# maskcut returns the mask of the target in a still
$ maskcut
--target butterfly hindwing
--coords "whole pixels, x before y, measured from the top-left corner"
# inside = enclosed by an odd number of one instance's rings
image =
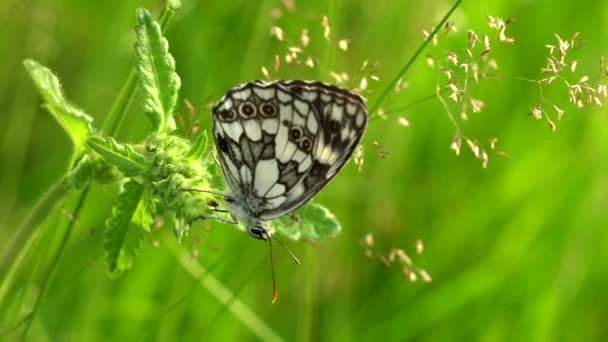
[[[303,204],[321,189],[339,170],[346,162],[359,142],[365,128],[367,115],[364,102],[360,97],[346,90],[318,82],[292,81],[263,82],[254,81],[232,88],[213,108],[213,131],[224,175],[231,192],[239,197],[258,218],[264,220],[275,218],[291,212]]]
[[[278,206],[261,211],[259,215],[261,219],[273,219],[289,213],[305,203],[330,181],[345,164],[354,151],[362,136],[367,122],[367,111],[363,99],[359,96],[347,90],[319,82],[293,81],[278,81],[281,85],[287,88],[294,96],[298,96],[309,104],[318,117],[318,122],[311,126],[315,133],[315,139],[312,150],[310,152],[311,164],[300,176],[298,181],[286,194],[286,200]]]

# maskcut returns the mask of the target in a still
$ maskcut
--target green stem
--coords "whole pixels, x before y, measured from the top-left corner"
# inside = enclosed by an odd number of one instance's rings
[[[36,300],[29,316],[25,327],[22,333],[22,340],[25,340],[25,338],[41,302],[42,299],[48,290],[52,279],[56,271],[57,266],[64,251],[74,226],[76,220],[72,218],[69,222],[57,252],[54,257],[51,263],[50,269],[44,277],[40,287],[40,292],[36,298]],[[73,216],[77,217],[84,204],[90,188],[88,185],[81,193],[78,199],[77,203],[73,212]]]
[[[164,244],[168,249],[176,258],[184,270],[188,272],[193,278],[214,297],[239,319],[248,329],[262,341],[283,341],[283,339],[247,306],[241,301],[228,289],[195,260],[193,260],[191,254],[178,244],[177,240],[168,234],[164,234]]]
[[[319,250],[312,246],[306,246],[306,248],[305,284],[304,284],[302,300],[302,309],[300,313],[301,318],[298,322],[298,331],[297,340],[300,342],[314,341],[313,333],[315,328],[315,317],[314,309],[317,303],[317,289]]]
[[[413,55],[397,74],[394,78],[381,93],[374,104],[370,108],[369,112],[370,116],[376,112],[379,107],[397,83],[403,76],[418,57],[426,47],[433,39],[433,38],[444,25],[451,15],[460,4],[463,0],[457,0],[435,28],[428,38],[423,42]]]
[[[8,275],[2,281],[2,288],[0,288],[0,303],[2,303],[3,293],[6,281],[9,277],[10,272],[6,272],[10,264],[14,264],[14,258],[19,248],[29,248],[32,244],[25,244],[26,239],[31,239],[32,233],[48,215],[49,212],[55,207],[59,200],[63,198],[68,193],[68,189],[64,184],[64,179],[63,177],[53,183],[51,186],[39,199],[18,228],[15,234],[11,237],[10,242],[6,244],[7,248],[4,252],[0,261],[0,274]]]
[[[108,115],[104,121],[101,132],[102,134],[111,136],[113,133],[118,131],[127,111],[137,92],[137,77],[134,69],[131,69],[127,78],[121,89],[121,90],[117,98],[113,104]]]
[[[432,100],[437,98],[438,94],[436,91],[435,93],[426,96],[419,99],[406,104],[400,107],[395,108],[388,110],[385,111],[383,116],[381,117],[377,115],[370,118],[369,121],[372,122],[378,119],[387,117],[390,115],[405,111],[406,110],[416,105],[423,103],[427,101]],[[443,90],[439,93],[446,92],[446,90]]]

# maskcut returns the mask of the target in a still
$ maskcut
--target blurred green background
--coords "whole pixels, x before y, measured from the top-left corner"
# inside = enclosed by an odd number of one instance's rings
[[[315,246],[306,242],[287,242],[304,264],[297,267],[282,250],[275,253],[279,300],[271,306],[271,285],[267,246],[226,225],[213,222],[208,233],[200,223],[179,247],[165,229],[148,236],[131,270],[115,281],[108,277],[102,254],[103,222],[115,200],[118,186],[93,186],[25,338],[34,341],[178,340],[185,341],[278,338],[286,340],[422,340],[427,341],[468,340],[599,341],[608,339],[608,116],[604,107],[572,108],[561,85],[546,87],[544,95],[567,111],[553,134],[545,123],[526,116],[539,99],[537,87],[516,77],[538,78],[548,52],[544,45],[555,42],[554,32],[565,38],[578,31],[588,43],[576,53],[581,74],[598,75],[599,56],[608,53],[608,4],[604,1],[464,1],[451,18],[460,30],[422,54],[461,51],[466,47],[466,27],[478,32],[489,31],[485,14],[517,19],[507,31],[517,44],[495,50],[501,79],[472,88],[472,94],[486,102],[485,110],[460,125],[464,133],[481,141],[498,136],[498,148],[511,156],[507,159],[492,153],[486,170],[465,146],[459,158],[448,147],[455,130],[438,100],[425,101],[398,114],[410,120],[410,128],[399,127],[395,117],[372,122],[365,136],[365,163],[360,174],[351,163],[315,199],[333,211],[342,223],[344,232]],[[0,128],[0,248],[6,250],[9,238],[45,189],[63,174],[69,159],[70,140],[41,106],[40,98],[21,64],[24,58],[34,58],[60,75],[68,97],[101,123],[131,68],[135,7],[144,6],[156,16],[162,7],[161,1],[5,0],[0,9],[0,106],[4,108]],[[379,61],[379,82],[370,82],[371,103],[422,42],[421,29],[430,29],[453,4],[448,1],[296,1],[292,12],[279,1],[185,1],[166,32],[182,81],[181,97],[191,100],[204,128],[209,127],[209,112],[204,107],[207,96],[215,100],[234,84],[263,77],[259,69],[264,65],[271,70],[274,55],[287,49],[269,35],[271,24],[280,25],[291,40],[296,42],[302,29],[309,28],[312,52],[321,60],[322,68],[282,67],[275,77],[332,80],[327,71],[345,71],[354,76],[363,60]],[[22,326],[12,328],[28,316],[69,220],[59,209],[74,207],[74,194],[48,218],[61,230],[46,232],[44,240],[33,249],[19,278],[22,291],[9,292],[25,304],[2,311],[0,339],[19,340]],[[359,241],[368,233],[374,234],[374,253],[401,247],[434,278],[431,283],[404,281],[399,266],[386,267],[377,257],[367,258]],[[433,94],[436,84],[435,72],[420,58],[405,75],[410,87],[392,96],[381,106],[388,110]],[[142,140],[149,128],[136,102],[117,139],[133,142]],[[223,305],[199,280],[197,264],[204,266],[235,297]],[[350,39],[349,52],[340,51],[322,41],[322,15],[328,15],[333,37]],[[371,144],[376,140],[389,155],[378,159]],[[413,241],[423,239],[425,252],[417,256]],[[242,318],[243,305],[255,314],[253,321]],[[273,9],[282,8],[282,17],[273,20]]]

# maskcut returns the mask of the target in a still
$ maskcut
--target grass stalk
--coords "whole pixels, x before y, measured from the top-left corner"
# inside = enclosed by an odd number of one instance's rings
[[[62,177],[51,185],[47,190],[38,200],[17,229],[15,233],[10,239],[10,241],[6,244],[7,248],[0,259],[0,274],[7,274],[2,280],[2,284],[0,288],[0,304],[2,301],[2,290],[5,286],[5,282],[9,279],[9,273],[8,268],[14,263],[16,254],[19,253],[18,250],[24,248],[28,249],[31,245],[25,241],[31,239],[34,229],[40,225],[48,216],[48,215],[60,200],[67,194],[68,190],[64,185],[64,179]]]
[[[373,120],[374,115],[382,103],[398,82],[404,75],[414,62],[418,58],[422,52],[433,38],[444,25],[449,18],[456,9],[460,5],[463,0],[457,0],[454,4],[435,27],[430,35],[419,47],[413,55],[380,94],[380,95],[377,99],[371,107],[370,105],[369,114]]]

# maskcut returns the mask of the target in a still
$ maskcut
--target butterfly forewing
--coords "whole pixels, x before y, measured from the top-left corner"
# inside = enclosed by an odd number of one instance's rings
[[[294,81],[261,82],[255,81],[234,87],[213,107],[213,131],[225,179],[232,193],[246,204],[258,219],[267,220],[282,216],[296,209],[317,193],[334,176],[350,157],[361,138],[367,122],[366,107],[361,97],[344,89],[318,82]]]

